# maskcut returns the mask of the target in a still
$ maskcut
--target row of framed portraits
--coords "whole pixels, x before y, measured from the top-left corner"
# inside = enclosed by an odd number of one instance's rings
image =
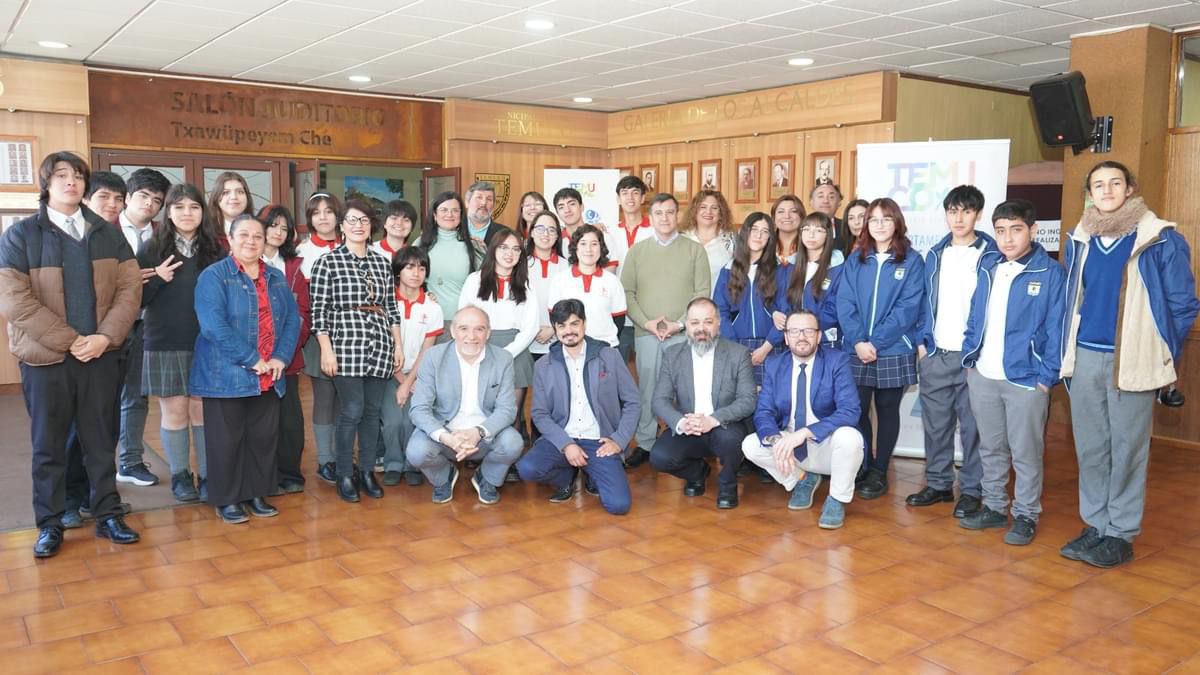
[[[689,201],[694,193],[703,190],[711,190],[733,195],[735,203],[758,203],[764,200],[770,201],[795,191],[795,155],[775,155],[766,158],[766,175],[762,174],[761,157],[735,159],[735,184],[731,190],[722,184],[722,159],[699,160],[696,164],[695,181],[692,163],[673,163],[669,165],[669,173],[663,177],[660,164],[643,164],[636,167],[631,166],[617,167],[621,176],[637,174],[647,186],[650,193],[669,192],[681,203]],[[810,155],[812,165],[809,172],[815,185],[836,183],[840,173],[841,151],[822,152]]]

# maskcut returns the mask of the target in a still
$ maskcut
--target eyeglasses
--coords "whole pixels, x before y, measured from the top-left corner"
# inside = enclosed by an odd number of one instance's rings
[[[439,207],[436,211],[437,214],[442,215],[454,215],[456,216],[461,214],[461,208],[443,207]]]
[[[366,216],[361,217],[345,216],[343,222],[347,225],[369,225],[371,222],[370,218]]]
[[[825,233],[826,229],[822,226],[816,225],[818,226],[806,226],[801,229],[801,233],[809,233],[813,234],[818,233]]]
[[[787,336],[795,338],[796,337],[814,337],[819,333],[819,329],[813,328],[789,328],[784,331]]]
[[[497,247],[497,252],[510,253],[514,253],[519,254],[522,250],[520,246],[515,246],[501,245]]]
[[[556,230],[556,228],[552,226],[541,225],[537,225],[532,228],[532,232],[535,234],[542,234],[540,235],[553,234]]]
[[[749,234],[752,236],[764,236],[769,237],[771,233],[768,228],[761,228],[755,227],[750,230]]]
[[[895,219],[891,217],[884,217],[882,218],[871,218],[867,221],[868,225],[875,226],[887,224],[888,225],[895,225]]]

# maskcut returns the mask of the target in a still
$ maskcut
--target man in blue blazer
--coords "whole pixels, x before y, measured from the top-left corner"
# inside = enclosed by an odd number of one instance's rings
[[[772,356],[767,362],[754,418],[757,433],[745,437],[742,447],[745,458],[766,470],[791,493],[789,509],[798,510],[810,508],[822,474],[830,475],[830,490],[819,520],[819,527],[835,530],[844,524],[844,505],[853,499],[854,481],[863,458],[863,437],[856,427],[860,412],[860,402],[847,354],[841,351],[820,346],[820,330],[817,316],[806,309],[791,312],[786,321],[784,334],[790,353]]]
[[[451,502],[459,471],[455,463],[469,458],[482,462],[470,481],[483,504],[496,504],[499,500],[499,490],[510,466],[520,457],[523,439],[512,425],[516,415],[516,403],[513,395],[513,359],[504,349],[488,344],[490,326],[487,314],[478,308],[468,306],[456,311],[451,326],[453,341],[431,347],[421,360],[416,385],[412,394],[410,418],[415,427],[406,450],[409,463],[421,470],[433,487],[433,502],[441,503]]]

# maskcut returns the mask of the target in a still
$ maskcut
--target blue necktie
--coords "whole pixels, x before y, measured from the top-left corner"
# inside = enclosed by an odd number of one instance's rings
[[[806,420],[807,416],[806,370],[807,364],[801,363],[799,366],[799,374],[796,382],[795,399],[795,408],[794,429],[799,430],[807,426]]]

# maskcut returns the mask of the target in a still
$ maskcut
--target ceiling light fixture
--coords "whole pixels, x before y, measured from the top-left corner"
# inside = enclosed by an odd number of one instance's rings
[[[348,79],[353,82],[358,83],[368,83],[372,81],[372,77],[365,75],[351,75]]]
[[[553,29],[555,25],[553,22],[547,19],[529,19],[525,21],[525,27],[530,30],[544,31]]]
[[[593,101],[592,97],[582,96],[577,96],[573,98],[574,103],[585,104],[592,103]]]
[[[788,64],[792,66],[808,66],[812,65],[815,61],[811,58],[805,57],[797,57],[788,59]]]
[[[66,49],[70,47],[70,45],[64,42],[48,40],[42,40],[37,43],[41,47],[53,49]]]

